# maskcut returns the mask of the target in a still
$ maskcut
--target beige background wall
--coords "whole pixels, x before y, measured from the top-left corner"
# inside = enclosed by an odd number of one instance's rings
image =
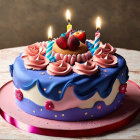
[[[103,23],[101,33],[101,37],[103,42],[110,42],[113,46],[123,48],[128,48],[140,50],[140,0],[0,0],[0,48],[19,46],[30,44],[38,41],[42,41],[47,39],[46,33],[46,29],[49,25],[53,25],[54,37],[60,36],[61,32],[66,32],[66,22],[64,13],[67,8],[71,9],[72,15],[72,23],[74,29],[81,29],[86,31],[88,38],[94,39],[95,27],[94,21],[97,16],[101,16]]]

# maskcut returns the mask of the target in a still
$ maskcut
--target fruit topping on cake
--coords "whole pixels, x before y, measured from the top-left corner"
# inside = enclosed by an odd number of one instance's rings
[[[73,35],[77,37],[82,43],[85,43],[86,37],[86,35],[84,31],[78,31],[73,34]]]
[[[74,51],[80,46],[80,42],[84,44],[85,44],[86,36],[85,32],[83,31],[75,31],[77,32],[70,30],[69,32],[61,34],[60,38],[58,39],[56,39],[56,44],[60,47],[58,48],[64,49],[68,49],[72,51]]]
[[[73,31],[71,29],[70,31],[66,33],[66,39],[68,39],[71,33],[72,35]]]
[[[60,38],[56,40],[57,45],[62,49],[66,49],[67,47],[67,40],[63,37],[61,36]]]
[[[68,44],[69,49],[73,51],[77,49],[78,46],[79,48],[80,43],[79,39],[73,35],[70,35],[67,42]]]

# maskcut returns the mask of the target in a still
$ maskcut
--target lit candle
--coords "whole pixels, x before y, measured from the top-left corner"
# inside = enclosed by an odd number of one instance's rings
[[[67,10],[66,13],[66,18],[68,23],[67,27],[67,31],[68,33],[71,29],[72,31],[72,25],[70,23],[71,19],[71,15],[69,10]]]
[[[100,44],[100,34],[99,30],[101,29],[101,22],[100,17],[97,17],[96,24],[96,28],[97,32],[95,34],[94,46],[94,50],[98,49]]]
[[[48,30],[48,39],[51,40],[52,40],[52,30],[51,25]]]
[[[54,42],[55,41],[51,39],[53,39],[52,36],[52,30],[51,25],[48,29],[48,39],[49,39],[47,47],[46,56],[50,62],[55,62],[56,61],[54,56],[52,56],[52,50]]]

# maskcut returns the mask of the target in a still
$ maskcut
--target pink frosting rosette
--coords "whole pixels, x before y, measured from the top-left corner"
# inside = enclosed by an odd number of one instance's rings
[[[86,75],[90,76],[96,73],[97,73],[98,69],[98,65],[97,67],[96,63],[88,61],[83,64],[81,64],[77,62],[75,62],[75,65],[73,67],[73,71],[81,75]]]
[[[92,57],[90,61],[94,62],[98,65],[104,68],[111,67],[115,67],[117,64],[117,57],[113,55],[108,53],[109,54],[102,52],[104,51],[100,48],[96,50],[93,57]]]
[[[36,43],[31,45],[30,45],[26,47],[22,56],[28,56],[26,55],[34,56],[38,54],[39,52],[39,48],[42,48],[40,52],[41,55],[44,55],[46,52],[46,47],[41,43]]]
[[[40,47],[38,43],[36,43],[28,46],[27,45],[27,49],[26,47],[25,50],[22,56],[23,61],[24,59],[24,64],[27,69],[40,70],[45,69],[49,62],[49,60],[44,56],[42,55],[45,54],[46,50],[45,47],[41,46]]]
[[[48,74],[55,76],[59,76],[66,75],[71,72],[72,68],[70,64],[62,60],[60,60],[53,63],[51,63],[47,66],[47,70]]]
[[[105,53],[114,54],[116,52],[116,48],[115,48],[108,43],[104,43],[106,44],[101,44],[100,47],[103,51]]]

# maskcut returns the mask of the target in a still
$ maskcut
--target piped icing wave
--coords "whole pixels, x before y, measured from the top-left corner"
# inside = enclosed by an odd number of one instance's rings
[[[92,56],[90,51],[87,52],[82,54],[74,55],[76,54],[72,55],[68,54],[64,55],[64,54],[57,53],[53,51],[52,54],[53,57],[55,57],[56,61],[60,60],[64,60],[66,62],[71,64],[72,65],[76,62],[85,62],[91,58]]]
[[[46,72],[46,70],[38,71],[34,71],[26,70],[22,58],[21,60],[21,56],[17,57],[13,66],[13,81],[16,88],[20,88],[24,90],[28,90],[30,89],[37,83],[38,88],[41,94],[47,98],[57,101],[61,100],[63,98],[65,91],[69,86],[73,85],[74,87],[74,94],[81,100],[86,100],[90,98],[98,91],[99,95],[103,98],[105,98],[109,95],[111,90],[112,90],[112,86],[116,78],[118,78],[119,79],[121,84],[125,83],[128,79],[128,69],[124,58],[116,54],[118,61],[117,67],[103,69],[102,67],[99,67],[100,71],[100,75],[97,74],[89,76],[89,77],[85,75],[80,75],[76,73],[71,72],[70,74],[63,76],[60,77],[56,76],[49,76],[51,75]],[[103,83],[104,79],[106,82],[106,84]],[[45,74],[41,75],[42,71]],[[106,74],[104,71],[105,69],[107,72]],[[59,95],[58,92],[61,91]]]
[[[116,52],[116,48],[115,48],[108,43],[104,43],[106,44],[101,44],[100,46],[100,50],[101,48],[104,53],[114,54]]]
[[[85,62],[84,64],[82,64],[75,62],[75,65],[73,67],[73,71],[77,73],[82,75],[86,75],[90,76],[96,73],[97,73],[98,69],[98,65],[97,67],[96,63],[89,61]]]
[[[47,68],[48,75],[49,74],[55,76],[59,76],[66,75],[71,72],[72,68],[70,64],[62,60],[59,60],[59,61],[52,63],[49,64]]]
[[[112,55],[108,53],[104,53],[102,49],[100,48],[96,50],[93,57],[92,56],[91,61],[96,63],[98,65],[104,68],[111,67],[115,67],[117,64],[117,57],[114,55]]]
[[[26,47],[23,54],[22,55],[22,59],[24,60],[24,64],[27,69],[40,70],[45,69],[49,62],[49,60],[44,56],[42,56],[46,53],[46,49],[45,46],[39,43],[35,43],[35,44],[30,45]]]

